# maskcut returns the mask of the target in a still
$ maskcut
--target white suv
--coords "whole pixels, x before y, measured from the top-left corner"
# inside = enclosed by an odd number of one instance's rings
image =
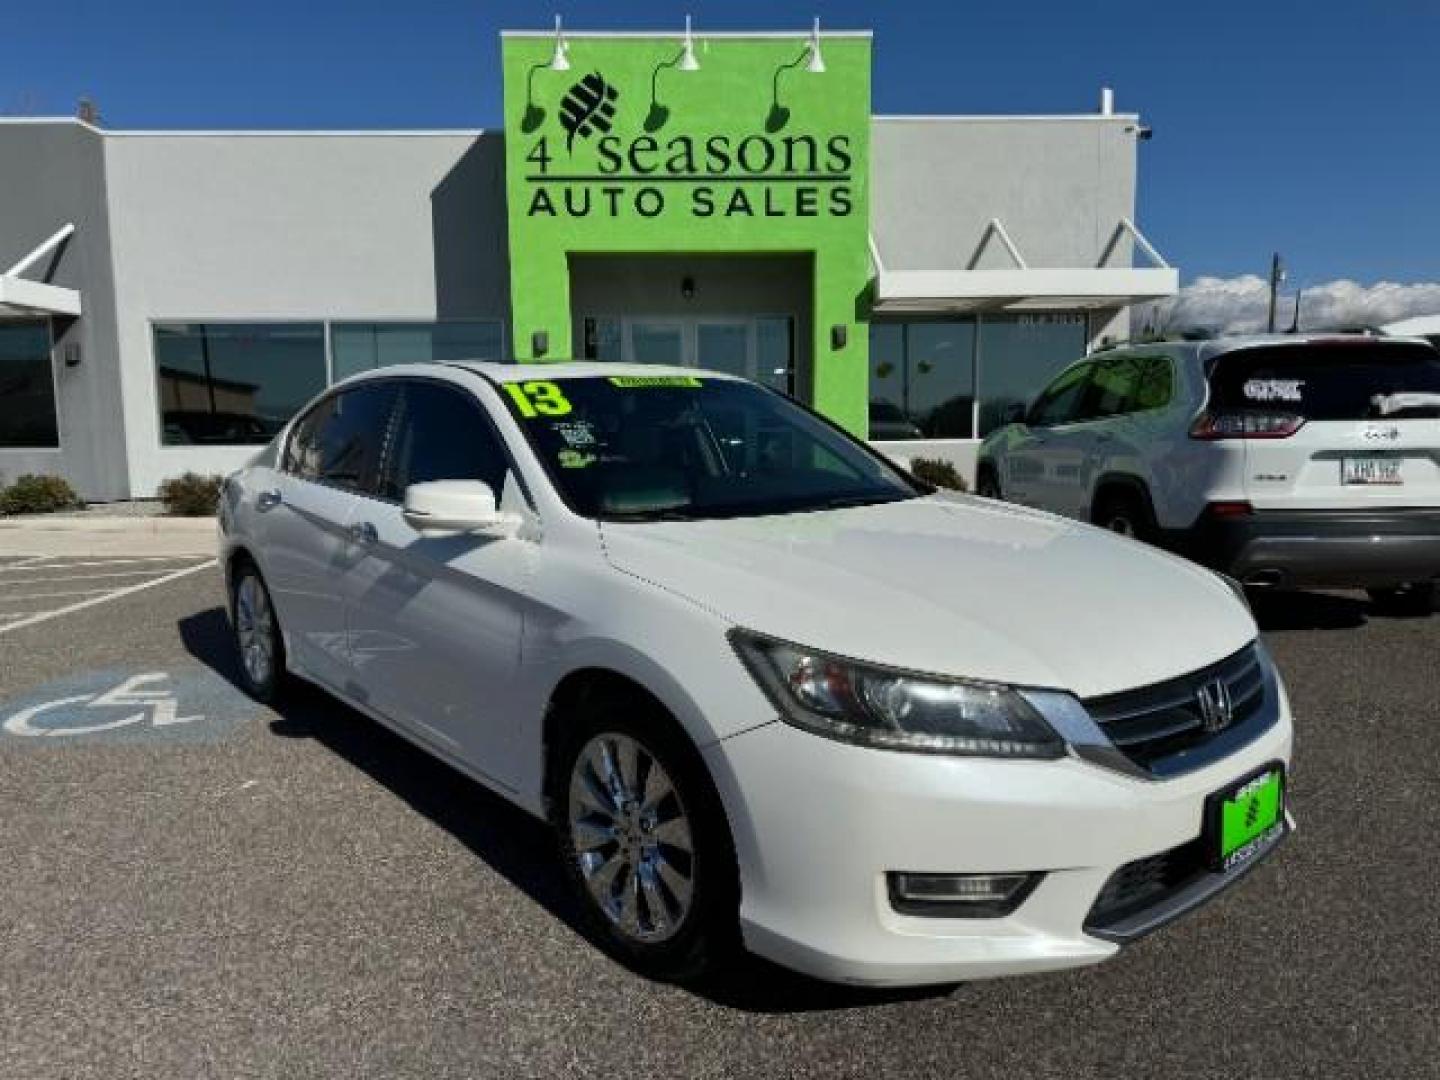
[[[1282,841],[1292,725],[1285,693],[1243,601],[1213,572],[1046,514],[926,488],[860,443],[776,392],[727,376],[644,366],[453,364],[387,368],[337,384],[298,416],[265,454],[226,482],[220,518],[223,562],[244,683],[257,698],[273,699],[287,672],[315,683],[552,825],[578,902],[599,940],[637,968],[672,978],[696,973],[735,943],[817,976],[868,984],[941,982],[1092,964],[1234,883]]]
[[[1101,352],[1069,366],[1043,391],[1022,418],[988,436],[980,450],[976,476],[979,493],[1063,514],[1167,546],[1256,587],[1367,587],[1377,602],[1404,609],[1430,611],[1440,570],[1440,353],[1423,341],[1359,336],[1268,335],[1130,346]]]

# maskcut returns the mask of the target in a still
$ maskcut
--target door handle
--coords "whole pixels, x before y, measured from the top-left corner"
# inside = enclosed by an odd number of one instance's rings
[[[278,488],[260,491],[256,497],[256,507],[259,512],[266,512],[280,505],[283,500],[281,491]]]
[[[348,530],[351,540],[357,544],[372,545],[378,542],[378,532],[375,526],[369,522],[359,522],[351,525]]]

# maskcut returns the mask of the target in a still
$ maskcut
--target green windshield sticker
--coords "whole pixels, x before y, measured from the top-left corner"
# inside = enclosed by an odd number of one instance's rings
[[[523,383],[506,383],[503,387],[512,400],[522,418],[533,419],[538,416],[557,417],[569,414],[573,407],[555,382],[547,381],[528,381]]]
[[[615,386],[623,388],[669,388],[673,387],[696,388],[701,387],[701,380],[695,377],[681,376],[615,376],[609,378],[609,382]]]
[[[562,468],[571,469],[586,468],[597,460],[595,455],[591,453],[586,453],[570,449],[565,449],[558,452],[557,461]]]

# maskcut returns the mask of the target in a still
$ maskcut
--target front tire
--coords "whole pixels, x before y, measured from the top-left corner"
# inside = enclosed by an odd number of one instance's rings
[[[1435,582],[1416,582],[1389,588],[1369,588],[1367,592],[1377,611],[1384,614],[1402,616],[1425,616],[1434,613],[1436,607],[1437,587]]]
[[[738,948],[738,874],[721,803],[702,761],[668,716],[651,704],[623,694],[592,697],[575,715],[562,718],[566,733],[553,761],[551,815],[565,869],[592,936],[607,952],[644,975],[667,981],[690,981],[711,971]]]
[[[247,560],[237,569],[232,589],[232,633],[239,661],[240,680],[247,693],[261,703],[270,704],[276,701],[281,691],[285,669],[285,657],[283,640],[270,595],[257,567]]]

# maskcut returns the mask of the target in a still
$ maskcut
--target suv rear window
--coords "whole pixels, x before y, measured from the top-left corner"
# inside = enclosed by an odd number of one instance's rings
[[[1354,343],[1277,345],[1243,349],[1217,357],[1209,373],[1212,408],[1250,409],[1293,413],[1313,421],[1440,417],[1440,351],[1420,345],[1366,341]]]

